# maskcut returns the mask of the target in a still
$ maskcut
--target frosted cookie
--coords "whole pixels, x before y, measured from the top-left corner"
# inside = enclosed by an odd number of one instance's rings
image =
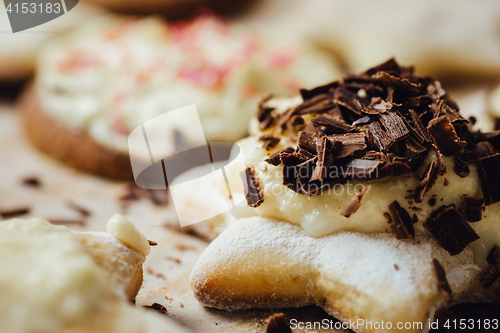
[[[112,234],[100,232],[72,233],[67,228],[53,225],[40,219],[21,220],[17,219],[0,222],[0,289],[2,294],[0,304],[4,310],[0,315],[0,324],[3,332],[157,332],[170,327],[175,329],[177,326],[139,309],[135,309],[128,303],[137,293],[142,283],[142,265],[149,250],[149,243],[132,224],[119,215],[114,215],[107,226]]]
[[[38,59],[38,69],[33,92],[26,97],[33,108],[25,121],[30,139],[38,148],[75,167],[101,175],[118,178],[132,177],[128,158],[128,134],[145,122],[165,113],[192,104],[196,104],[206,141],[233,141],[245,136],[254,106],[264,93],[271,91],[287,95],[295,94],[301,86],[312,86],[329,81],[338,75],[337,67],[328,56],[305,45],[281,46],[244,28],[212,16],[201,16],[189,21],[171,24],[155,18],[138,18],[109,16],[89,23],[70,33],[53,40],[45,46]],[[170,147],[182,141],[188,130],[180,124],[172,124],[156,138]],[[77,146],[77,142],[84,142],[84,147]]]
[[[500,2],[485,0],[478,6],[466,0],[446,0],[437,2],[430,0],[420,1],[416,4],[403,1],[391,0],[378,1],[376,5],[368,0],[347,1],[313,2],[303,9],[304,18],[314,13],[316,19],[311,24],[312,28],[311,37],[342,56],[351,71],[357,72],[373,66],[389,57],[396,57],[401,61],[415,65],[421,74],[443,76],[470,76],[496,78],[500,69],[500,42],[498,36],[498,26],[500,22]]]
[[[223,309],[236,309],[254,307],[283,307],[316,304],[343,321],[355,320],[388,321],[396,325],[398,319],[425,323],[432,318],[436,309],[464,302],[494,301],[500,298],[499,235],[500,186],[495,171],[500,162],[497,139],[498,133],[476,133],[469,130],[470,125],[437,81],[415,75],[412,67],[403,67],[390,60],[361,74],[349,75],[338,81],[309,90],[302,90],[300,98],[282,100],[276,99],[263,103],[251,127],[251,137],[238,141],[242,163],[232,165],[227,172],[233,200],[244,197],[247,207],[237,207],[229,212],[240,219],[229,222],[229,228],[213,241],[192,271],[191,282],[194,293],[203,305]],[[359,326],[359,332],[388,332]],[[228,200],[219,193],[219,200]],[[200,210],[205,209],[201,200]]]
[[[23,80],[29,77],[33,72],[35,68],[35,58],[43,42],[58,33],[67,30],[80,24],[90,19],[93,19],[103,14],[103,9],[89,4],[80,3],[65,14],[53,20],[41,25],[22,32],[15,33],[11,33],[11,28],[7,14],[4,6],[0,7],[0,29],[2,32],[0,35],[0,67],[0,82],[15,82]]]

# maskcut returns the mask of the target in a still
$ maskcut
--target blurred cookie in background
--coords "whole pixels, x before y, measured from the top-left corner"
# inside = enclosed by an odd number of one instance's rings
[[[292,45],[281,43],[210,14],[204,14],[193,19],[171,23],[152,17],[141,18],[133,17],[107,16],[88,23],[69,33],[57,37],[46,44],[38,58],[36,78],[33,89],[24,99],[25,121],[29,138],[41,150],[79,169],[118,179],[131,178],[130,163],[128,156],[128,135],[141,124],[165,113],[192,104],[196,105],[206,141],[234,141],[246,135],[249,121],[260,99],[269,92],[287,96],[296,95],[301,87],[309,88],[329,82],[341,74],[333,58],[329,55],[303,42],[297,41]],[[171,146],[189,134],[184,122],[180,121],[163,131],[157,139]]]
[[[16,33],[13,33],[10,25],[5,6],[0,4],[0,82],[20,82],[28,77],[33,73],[35,60],[37,52],[43,42],[56,33],[63,31],[103,14],[104,10],[99,7],[88,4],[80,3],[71,10],[56,19],[30,29]]]
[[[500,2],[492,0],[482,0],[473,2],[465,0],[426,0],[420,1],[384,0],[380,1],[360,0],[347,1],[337,0],[273,0],[258,3],[243,19],[248,23],[262,28],[290,39],[304,36],[337,54],[342,60],[347,70],[351,72],[363,71],[393,56],[401,63],[414,65],[420,74],[436,76],[440,80],[459,77],[496,78],[500,77]]]

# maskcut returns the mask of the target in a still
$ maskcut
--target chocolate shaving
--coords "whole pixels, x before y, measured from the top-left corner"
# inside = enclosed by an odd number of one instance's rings
[[[437,160],[431,161],[424,174],[424,177],[420,183],[415,189],[415,202],[419,203],[422,202],[424,196],[436,182],[439,175],[439,169]]]
[[[347,134],[336,134],[327,136],[328,140],[332,143],[333,147],[335,145],[335,141],[338,141],[342,143],[342,148],[334,154],[335,159],[340,159],[354,154],[354,152],[362,150],[367,147],[365,134],[361,133],[349,133]],[[320,139],[316,139],[316,144],[317,144]]]
[[[323,137],[316,141],[317,146],[316,151],[317,149],[318,155],[317,153],[318,159],[315,168],[311,176],[311,180],[319,180],[324,178],[325,176],[326,169],[330,167],[333,161],[333,153],[341,149],[342,145],[341,141],[334,141],[333,144],[325,137]]]
[[[444,301],[448,304],[451,304],[453,300],[452,291],[450,286],[447,280],[445,271],[437,259],[433,258],[432,262],[437,280],[437,285],[438,289],[443,297]]]
[[[158,244],[158,243],[154,241],[148,240],[150,246],[157,246]]]
[[[456,132],[448,117],[444,116],[439,117],[431,120],[427,128],[432,137],[434,142],[440,151],[444,156],[451,156],[458,153],[466,145],[466,141],[461,141]]]
[[[86,221],[82,219],[48,219],[47,221],[51,223],[51,224],[60,225],[73,225],[84,226],[86,225]]]
[[[278,313],[280,314],[275,314],[270,317],[269,318],[267,322],[266,331],[266,333],[291,333],[292,331],[286,320],[285,315],[282,313]]]
[[[265,150],[269,150],[275,147],[279,144],[281,138],[268,134],[260,137],[259,140],[264,141],[263,147]]]
[[[424,227],[435,240],[439,243],[441,247],[448,251],[452,255],[460,254],[467,245],[480,238],[476,233],[463,218],[461,214],[457,210],[454,205],[447,206],[443,205],[439,209],[435,210],[423,225]]]
[[[381,151],[386,151],[395,141],[392,137],[392,135],[388,135],[382,128],[380,124],[376,122],[374,122],[368,125],[369,131],[374,141],[380,150]]]
[[[388,221],[391,228],[392,233],[396,236],[397,239],[405,239],[414,238],[415,234],[413,223],[412,219],[409,214],[405,209],[401,207],[398,201],[393,201],[389,206],[388,204],[389,213],[384,213],[384,215]]]
[[[246,198],[248,206],[255,208],[261,205],[264,200],[264,193],[259,180],[255,173],[254,167],[250,167],[241,173],[243,179],[244,187],[244,191]]]
[[[271,113],[274,109],[275,108],[267,107],[265,105],[267,101],[268,101],[272,98],[272,94],[262,99],[258,106],[257,119],[259,123],[259,130],[263,131],[263,130],[267,129],[272,126],[274,120],[271,114]]]
[[[396,141],[406,137],[410,133],[403,120],[396,112],[385,112],[387,113],[382,113],[378,115],[381,121],[384,126],[392,139],[392,140]]]
[[[500,249],[499,245],[495,244],[490,251],[486,259],[489,265],[488,269],[485,275],[482,277],[481,282],[485,289],[489,289],[500,277]]]
[[[341,134],[349,132],[353,130],[352,126],[347,124],[343,121],[335,119],[327,114],[323,116],[317,116],[311,120],[313,124],[317,127],[325,127],[321,130],[327,134]]]
[[[37,188],[41,187],[42,185],[41,181],[36,177],[28,177],[23,179],[22,184],[28,186],[32,187]]]
[[[167,314],[168,313],[166,307],[158,303],[152,303],[154,304],[142,306],[144,307],[144,308],[153,310],[163,314]]]
[[[289,154],[293,153],[294,149],[292,147],[288,147],[288,148],[281,149],[273,153],[266,158],[265,161],[272,165],[277,166],[281,163],[281,155],[284,154]]]
[[[7,209],[0,210],[0,217],[5,218],[11,218],[17,216],[25,215],[29,213],[30,212],[30,208],[28,207],[21,207],[17,208]]]
[[[460,211],[464,218],[468,222],[479,222],[482,218],[482,214],[485,209],[484,204],[484,200],[481,198],[478,199],[469,197],[465,197],[463,201],[461,208],[460,206]]]
[[[478,174],[480,179],[481,187],[485,205],[487,206],[500,201],[500,172],[498,172],[498,167],[500,164],[500,154],[496,154],[491,156],[480,158],[477,164],[478,168]]]
[[[317,153],[316,146],[316,142],[314,138],[308,133],[304,131],[303,131],[299,133],[298,142],[297,154],[302,158],[306,160],[311,158],[315,156]]]
[[[345,207],[341,210],[340,215],[344,216],[344,217],[348,218],[353,214],[357,212],[361,205],[362,200],[369,191],[371,187],[372,186],[368,186],[361,192],[355,195]]]
[[[68,207],[77,212],[83,217],[87,217],[91,216],[91,212],[87,209],[81,206],[74,203],[75,202],[70,201],[67,205]]]

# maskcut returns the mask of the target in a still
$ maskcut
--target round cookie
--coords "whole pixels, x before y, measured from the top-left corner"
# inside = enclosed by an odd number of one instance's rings
[[[192,104],[196,105],[206,141],[234,141],[244,136],[258,100],[266,93],[271,91],[284,95],[296,94],[299,88],[325,83],[338,76],[339,72],[329,56],[304,44],[299,43],[293,47],[276,43],[242,27],[210,15],[204,15],[188,21],[171,24],[156,18],[106,17],[89,23],[72,32],[59,37],[46,44],[38,59],[38,69],[34,86],[37,109],[45,116],[49,117],[66,128],[87,133],[95,143],[119,154],[128,155],[128,134],[145,122],[169,111]],[[173,144],[189,130],[180,125],[174,125],[159,134],[159,140]],[[115,173],[114,168],[98,174],[107,175]],[[50,147],[58,144],[46,142],[43,146]],[[123,165],[123,174],[130,165]],[[83,170],[92,169],[84,164]],[[80,150],[75,145],[73,151]]]

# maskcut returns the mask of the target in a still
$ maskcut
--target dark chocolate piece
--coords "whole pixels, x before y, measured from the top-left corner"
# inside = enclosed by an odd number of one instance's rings
[[[39,178],[32,176],[34,177],[28,177],[23,179],[22,184],[28,186],[36,188],[38,188],[42,186],[41,180],[40,182]]]
[[[266,331],[266,333],[292,333],[292,331],[286,320],[285,315],[282,313],[278,313],[280,314],[275,314],[270,317],[267,322]]]
[[[262,131],[271,127],[274,121],[273,116],[272,118],[271,112],[275,109],[270,107],[266,107],[265,104],[268,101],[272,98],[272,94],[262,99],[258,106],[257,119],[259,122],[259,130],[261,130]]]
[[[336,134],[327,136],[328,140],[334,145],[336,140],[342,142],[342,147],[339,151],[335,153],[334,158],[340,159],[352,155],[354,152],[362,150],[367,147],[365,134],[361,133],[349,133],[345,134]],[[317,144],[319,139],[315,139]]]
[[[279,144],[280,140],[280,138],[278,137],[276,137],[270,134],[268,134],[260,137],[259,140],[264,141],[263,147],[265,150],[269,150],[275,147]]]
[[[374,141],[378,147],[382,152],[386,151],[395,141],[392,137],[392,136],[387,133],[382,129],[381,125],[377,122],[374,122],[368,125],[369,131]]]
[[[481,282],[484,288],[489,289],[500,277],[500,249],[499,245],[495,244],[489,253],[487,257],[487,261],[489,265],[488,269],[485,275],[482,277]]]
[[[437,259],[433,258],[432,262],[437,280],[437,286],[442,295],[444,300],[447,304],[451,304],[453,300],[452,291],[450,286],[447,280],[445,271]]]
[[[460,254],[467,245],[480,238],[476,233],[463,218],[461,214],[457,210],[454,205],[447,206],[443,205],[439,209],[435,210],[423,225],[424,227],[429,233],[440,245],[452,255]]]
[[[333,161],[333,154],[337,151],[341,149],[342,145],[341,141],[334,141],[333,144],[324,136],[319,140],[316,141],[317,146],[316,151],[317,149],[318,155],[317,153],[318,158],[316,166],[311,176],[311,180],[319,180],[324,178],[326,170],[330,167]]]
[[[83,226],[87,225],[86,220],[80,219],[48,219],[47,221],[51,223],[51,224],[60,225],[74,225]]]
[[[444,156],[451,156],[458,153],[466,145],[466,141],[461,141],[456,132],[448,117],[444,116],[439,117],[431,120],[427,128],[432,137],[434,142],[440,151]]]
[[[498,172],[498,167],[500,164],[500,154],[496,154],[491,156],[480,158],[477,164],[478,168],[478,174],[479,176],[485,205],[487,206],[500,201],[500,172]]]
[[[304,131],[303,131],[299,133],[298,141],[298,145],[296,153],[302,158],[306,160],[311,158],[315,156],[317,154],[316,145],[316,141],[313,136],[308,133]]]
[[[30,212],[30,208],[28,207],[18,207],[20,208],[4,209],[0,210],[0,217],[5,218],[11,218],[17,216],[25,215],[29,213]]]
[[[289,154],[293,153],[294,149],[292,147],[288,147],[288,148],[281,149],[277,151],[270,155],[269,156],[269,157],[265,159],[265,161],[275,166],[279,165],[281,162],[281,155],[284,154]]]
[[[244,188],[244,192],[246,197],[247,203],[249,206],[254,208],[260,206],[264,200],[264,193],[259,180],[255,173],[254,167],[250,167],[241,173],[243,180]]]
[[[396,237],[398,239],[405,239],[414,238],[415,234],[414,228],[413,224],[412,219],[409,214],[405,209],[401,207],[398,201],[393,201],[389,206],[388,204],[389,213],[385,213],[384,215],[388,220],[392,232]]]
[[[479,222],[482,218],[482,214],[485,209],[484,204],[484,200],[481,198],[477,198],[479,199],[469,197],[465,197],[461,206],[460,211],[464,218],[468,222]]]
[[[168,313],[166,307],[158,303],[152,303],[154,304],[142,306],[144,307],[144,308],[153,310],[163,314],[167,314]]]
[[[341,210],[340,215],[344,216],[344,217],[348,218],[353,214],[357,212],[361,205],[362,201],[362,200],[369,191],[371,187],[372,186],[368,186],[361,192],[360,192],[354,196],[346,206]]]
[[[79,213],[82,217],[89,217],[91,214],[91,212],[87,209],[71,201],[69,202],[68,203],[68,207],[74,210]]]
[[[157,246],[158,244],[158,243],[154,241],[148,240],[150,246]]]

